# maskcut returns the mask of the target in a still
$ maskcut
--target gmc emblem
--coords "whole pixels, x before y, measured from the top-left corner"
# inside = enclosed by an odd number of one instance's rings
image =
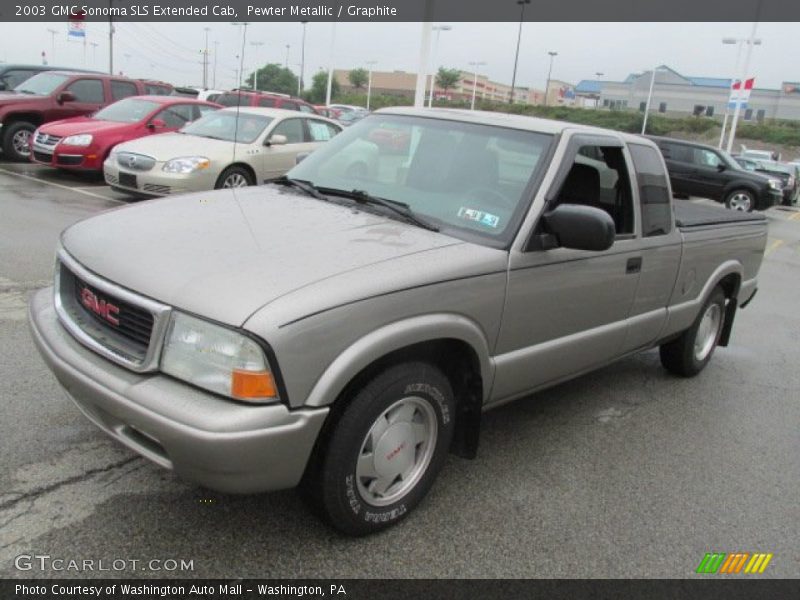
[[[92,291],[85,287],[80,290],[80,299],[84,307],[102,318],[114,326],[119,326],[119,321],[117,317],[120,311],[118,307],[104,300],[98,298]]]

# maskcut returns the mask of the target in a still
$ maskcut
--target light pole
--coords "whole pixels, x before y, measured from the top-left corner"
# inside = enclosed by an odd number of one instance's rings
[[[475,105],[476,93],[477,78],[478,74],[477,72],[479,67],[488,64],[485,62],[479,61],[469,62],[469,65],[474,67],[473,72],[473,83],[471,99],[471,103],[470,110],[474,110]]]
[[[334,72],[334,54],[336,30],[336,22],[332,22],[331,42],[329,56],[329,63],[327,83],[326,94],[326,106],[329,106],[331,101],[332,88],[332,84]]]
[[[258,83],[257,78],[259,69],[258,64],[258,48],[265,45],[265,43],[260,41],[251,41],[250,44],[255,48],[256,62],[256,67],[253,76],[253,86],[252,86],[254,90],[258,90]]]
[[[511,88],[509,98],[509,104],[513,104],[514,100],[515,85],[519,53],[521,38],[522,26],[524,18],[524,14],[525,6],[531,2],[531,0],[516,0],[516,4],[521,6],[521,8],[517,42]]]
[[[374,65],[379,61],[367,61],[366,63],[368,67],[368,85],[366,105],[366,109],[369,110],[370,108],[371,91],[372,73],[372,69]]]
[[[735,65],[733,82],[735,83],[739,68],[742,49],[744,44],[748,44],[748,62],[749,60],[750,50],[753,46],[761,44],[761,40],[752,36],[749,38],[723,38],[722,43],[727,45],[738,44],[737,56]],[[747,68],[745,68],[745,74],[739,81],[739,88],[734,107],[734,117],[737,117],[741,102],[741,98],[744,92],[744,87],[747,76]],[[724,141],[729,113],[730,103],[728,98],[725,105],[726,106],[718,148],[722,149]],[[730,152],[732,146],[735,129],[733,125],[731,131],[731,136],[726,151]],[[752,34],[755,34],[755,26]]]
[[[301,48],[300,76],[298,86],[298,98],[304,89],[304,62],[305,50],[306,28],[308,21],[300,21],[303,26],[303,30]]]
[[[428,105],[431,108],[433,99],[435,87],[435,72],[438,53],[439,38],[441,31],[449,31],[453,28],[448,25],[442,25],[438,26],[433,26],[432,30],[436,32],[431,74],[430,77],[430,91]]]
[[[599,106],[600,96],[602,92],[602,88],[600,85],[600,90],[598,93],[597,98],[595,102],[595,108],[596,110]],[[596,72],[595,74],[599,82],[604,75],[604,73],[600,72]]]
[[[662,71],[661,67],[652,69],[647,99],[645,107],[643,122],[641,133],[643,136],[646,132],[646,128],[652,97],[656,73],[657,71]]]
[[[204,28],[205,34],[205,40],[203,54],[204,59],[203,62],[203,88],[206,89],[208,88],[208,35],[210,30],[209,26]]]
[[[288,71],[289,62],[290,44],[286,44],[286,56],[285,67]]]
[[[47,30],[51,35],[51,63],[53,59],[54,61],[55,55],[55,36],[56,36],[58,32],[54,29],[48,28]]]
[[[216,89],[216,81],[217,63],[218,49],[219,41],[214,41],[214,61],[213,65],[212,84],[212,88]]]
[[[241,88],[241,80],[243,76],[244,66],[244,53],[246,45],[246,33],[249,22],[232,22],[231,24],[237,27],[242,26],[242,34],[241,53],[236,55],[236,58],[240,61],[239,66],[236,70],[237,76],[237,88]]]
[[[549,89],[554,59],[554,57],[558,55],[558,52],[552,51],[548,51],[547,54],[549,55],[550,59],[549,67],[546,85],[545,91],[544,104],[546,106],[548,105]]]

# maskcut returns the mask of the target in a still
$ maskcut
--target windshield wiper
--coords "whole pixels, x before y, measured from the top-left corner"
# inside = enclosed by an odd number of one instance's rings
[[[269,181],[272,183],[294,187],[302,191],[308,195],[317,199],[325,201],[331,201],[323,194],[310,182],[289,178],[285,175]]]
[[[404,218],[405,220],[430,231],[439,232],[439,227],[429,222],[414,212],[408,204],[398,201],[374,196],[363,190],[356,190],[348,191],[336,189],[322,188],[319,191],[340,195],[351,199],[360,204],[369,204],[381,206],[388,209]]]

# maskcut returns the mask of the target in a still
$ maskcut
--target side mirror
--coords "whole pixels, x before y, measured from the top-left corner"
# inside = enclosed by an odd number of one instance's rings
[[[278,134],[274,134],[267,140],[266,145],[270,146],[275,145],[284,145],[288,143],[288,138],[284,135]]]
[[[724,164],[721,163],[717,165],[716,169],[718,172],[722,172],[726,170],[727,166]]]
[[[296,155],[295,160],[295,164],[297,165],[310,155],[310,152],[303,152],[305,153],[300,153]]]
[[[58,94],[56,99],[59,104],[62,104],[66,102],[72,102],[76,100],[76,96],[72,92],[68,91],[63,91]]]
[[[580,250],[599,251],[605,251],[613,245],[615,237],[615,225],[613,220],[607,212],[594,207],[572,204],[560,204],[553,210],[543,215],[544,220],[550,231],[556,236],[558,243],[561,247]]]
[[[0,81],[0,91],[4,91],[7,90],[7,85],[5,81],[1,80]]]
[[[151,120],[146,126],[150,129],[161,129],[166,127],[166,122],[161,119],[156,118],[156,119]]]

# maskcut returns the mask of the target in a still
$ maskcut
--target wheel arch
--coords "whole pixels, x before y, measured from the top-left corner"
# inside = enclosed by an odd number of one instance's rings
[[[17,112],[9,113],[3,116],[2,121],[5,128],[16,122],[25,121],[30,123],[37,127],[42,124],[42,116],[36,113]]]
[[[241,168],[247,171],[253,179],[254,185],[258,185],[258,180],[255,171],[252,166],[244,162],[238,161],[225,166],[220,173],[216,181],[216,184],[219,184],[225,172],[232,168],[236,167]]]

